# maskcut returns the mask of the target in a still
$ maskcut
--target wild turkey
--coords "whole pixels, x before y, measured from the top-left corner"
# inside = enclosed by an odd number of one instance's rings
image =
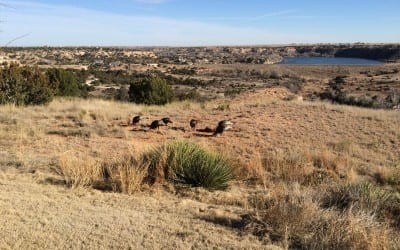
[[[196,127],[199,122],[198,120],[193,119],[191,120],[190,121],[190,126],[192,130],[195,130]]]
[[[159,129],[160,125],[160,121],[159,120],[155,120],[150,124],[149,128],[154,130],[155,129]]]
[[[196,131],[200,132],[209,133],[215,132],[215,130],[209,127],[205,127],[204,129],[197,129]]]
[[[133,125],[137,125],[140,121],[141,120],[141,116],[136,116],[134,117],[133,117],[131,125],[132,124]]]
[[[166,117],[167,118],[162,118],[161,121],[165,124],[163,125],[168,125],[169,123],[173,123],[170,118]]]
[[[224,121],[220,121],[217,126],[214,133],[214,136],[217,136],[219,134],[223,134],[224,131],[231,129],[233,124],[228,120],[222,120]]]

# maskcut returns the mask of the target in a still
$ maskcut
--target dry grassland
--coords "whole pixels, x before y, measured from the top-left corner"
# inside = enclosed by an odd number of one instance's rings
[[[161,248],[198,249],[218,248],[225,249],[394,249],[399,245],[400,211],[400,113],[395,111],[372,110],[320,103],[282,100],[291,94],[280,88],[243,94],[232,100],[219,100],[202,104],[186,102],[170,104],[164,107],[143,106],[98,100],[58,99],[46,106],[30,107],[0,106],[0,248],[36,249],[87,248],[157,249]],[[167,182],[151,185],[143,181],[146,175],[146,163],[141,161],[140,154],[173,139],[189,140],[225,155],[231,161],[235,174],[235,179],[227,190],[211,192],[200,188],[178,188]],[[200,120],[199,128],[215,127],[219,120],[230,119],[235,127],[218,138],[205,133],[190,131],[189,121],[194,118]],[[142,124],[149,124],[153,120],[169,116],[175,123],[158,131],[150,131],[140,126],[125,126],[131,117],[139,114],[143,116]],[[113,171],[105,173],[104,163],[113,166]],[[128,158],[133,161],[136,168],[126,164]],[[117,180],[109,184],[105,180]]]

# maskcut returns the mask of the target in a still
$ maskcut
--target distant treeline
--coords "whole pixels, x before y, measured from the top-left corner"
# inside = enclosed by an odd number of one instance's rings
[[[105,71],[94,69],[90,69],[83,73],[87,76],[92,75],[97,80],[92,83],[94,85],[103,84],[126,85],[132,84],[131,83],[150,76],[156,76],[166,80],[169,85],[174,85],[199,86],[206,86],[214,84],[216,80],[208,80],[208,81],[196,79],[196,78],[185,76],[187,77],[177,77],[169,75],[157,70],[153,70],[145,72],[138,72],[136,71],[130,72],[123,70],[109,70]],[[194,74],[192,70],[189,70],[192,76]],[[185,72],[183,70],[178,72]],[[82,73],[75,73],[78,74],[84,74]],[[172,72],[176,73],[175,71]]]
[[[57,96],[83,97],[84,98],[88,97],[89,92],[95,89],[94,85],[103,84],[113,84],[121,86],[113,98],[123,101],[129,101],[148,104],[164,104],[176,99],[181,100],[185,99],[200,100],[201,96],[194,90],[187,92],[174,92],[171,87],[173,85],[182,85],[195,87],[215,84],[215,80],[207,81],[197,79],[189,77],[176,77],[165,74],[159,71],[137,72],[129,72],[120,70],[116,71],[103,71],[94,69],[84,70],[79,70],[52,68],[43,70],[37,67],[20,66],[17,64],[4,65],[0,70],[0,104],[4,104],[11,103],[17,105],[38,105],[45,104],[51,101]],[[85,83],[91,77],[97,79],[89,85]],[[129,90],[125,87],[129,85]]]

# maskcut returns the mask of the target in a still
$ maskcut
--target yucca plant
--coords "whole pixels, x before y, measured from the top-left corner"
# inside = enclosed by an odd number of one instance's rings
[[[176,184],[194,187],[203,187],[209,189],[217,190],[226,189],[230,180],[233,178],[232,170],[227,160],[220,154],[209,152],[198,145],[187,141],[172,141],[150,152],[147,156],[151,163],[150,166],[154,175],[163,175],[164,178],[173,182]]]

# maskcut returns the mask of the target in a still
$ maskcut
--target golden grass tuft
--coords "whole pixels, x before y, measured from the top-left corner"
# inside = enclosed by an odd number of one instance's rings
[[[338,155],[328,150],[308,150],[287,149],[281,150],[269,151],[258,157],[254,158],[254,162],[248,170],[255,177],[265,186],[265,182],[282,182],[287,183],[296,182],[305,185],[316,185],[327,182],[342,179],[352,178],[352,170],[354,163],[346,155]]]
[[[148,168],[149,164],[145,162],[141,156],[137,156],[137,154],[127,154],[111,161],[107,161],[102,164],[103,169],[104,173],[104,180],[103,184],[111,185],[111,190],[121,192],[128,194],[132,194],[141,190],[142,185],[148,173]]]
[[[304,243],[307,249],[384,249],[388,247],[390,243],[389,238],[389,230],[375,220],[373,215],[362,213],[356,214],[350,213],[337,215],[334,211],[324,211],[314,214],[307,225],[312,233],[312,238],[306,238]]]
[[[147,165],[139,158],[132,154],[128,153],[121,156],[117,156],[112,159],[100,159],[77,153],[73,154],[69,153],[67,154],[63,154],[59,159],[59,163],[56,169],[57,173],[64,178],[65,183],[72,188],[83,187],[91,187],[96,189],[127,193],[130,194],[140,191],[143,181],[147,174]]]
[[[97,181],[101,179],[103,172],[101,165],[98,160],[97,160],[92,157],[76,154],[67,153],[62,155],[59,159],[59,163],[56,169],[56,172],[63,177],[67,185],[74,188],[79,187],[89,187],[93,185]]]

